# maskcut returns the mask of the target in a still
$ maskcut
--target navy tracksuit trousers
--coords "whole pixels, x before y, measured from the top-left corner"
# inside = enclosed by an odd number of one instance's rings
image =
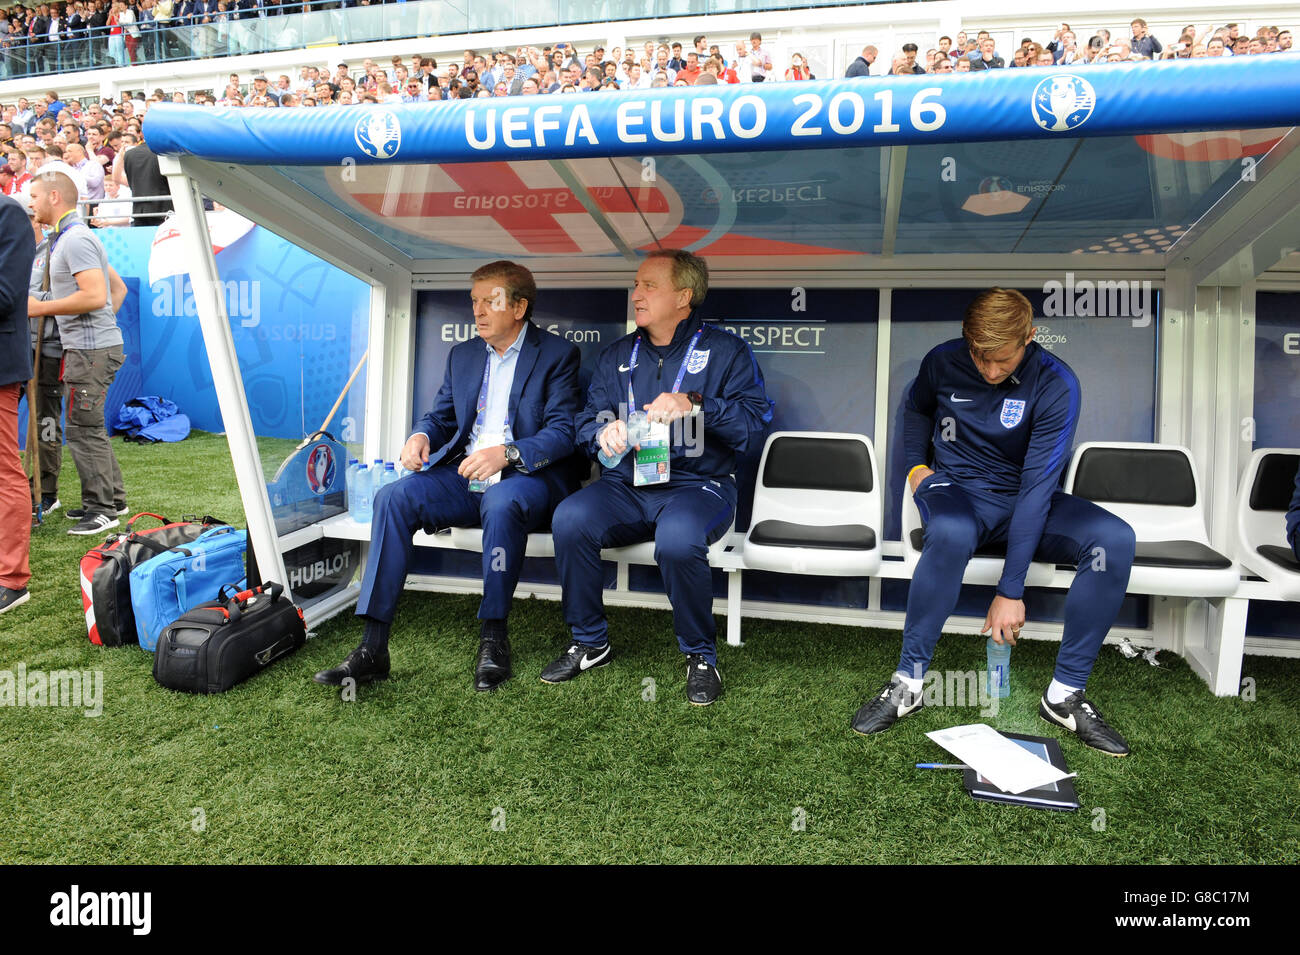
[[[1083,688],[1102,644],[1124,598],[1135,549],[1135,533],[1127,523],[1090,501],[1055,491],[1034,560],[1077,567],[1066,601],[1063,636],[1054,677],[1065,685]],[[920,484],[914,498],[925,525],[923,552],[910,584],[899,673],[920,678],[928,667],[942,627],[956,606],[966,565],[977,548],[992,543],[1004,542],[1017,497],[958,486],[940,471]]]
[[[600,549],[654,540],[656,558],[673,611],[674,627],[682,653],[699,653],[716,666],[716,629],[712,613],[713,587],[706,548],[727,533],[735,513],[736,489],[733,481],[677,480],[663,487],[635,488],[610,471],[599,480],[566,498],[556,509],[552,524],[558,568],[563,588],[563,611],[576,643],[601,647],[608,639],[602,590],[604,583]]]

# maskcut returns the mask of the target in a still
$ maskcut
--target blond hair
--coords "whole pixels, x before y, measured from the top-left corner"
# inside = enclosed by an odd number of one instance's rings
[[[1023,345],[1028,338],[1033,326],[1033,309],[1027,298],[1019,291],[999,288],[992,288],[977,295],[967,308],[962,327],[963,336],[971,350],[981,356],[994,352],[1010,344]]]
[[[647,254],[646,259],[667,259],[670,263],[674,290],[691,289],[690,308],[697,308],[703,303],[708,291],[708,266],[704,259],[684,250],[661,248]]]

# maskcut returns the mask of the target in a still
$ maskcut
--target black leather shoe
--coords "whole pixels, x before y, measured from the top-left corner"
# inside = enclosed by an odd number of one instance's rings
[[[723,689],[717,667],[708,663],[702,654],[688,654],[687,661],[686,695],[689,703],[703,707],[709,705],[717,699]]]
[[[607,642],[603,647],[595,648],[576,643],[572,644],[554,661],[541,672],[541,681],[550,684],[556,684],[567,681],[590,669],[607,665],[612,657],[612,646]]]
[[[315,682],[326,685],[338,686],[343,685],[345,679],[351,678],[357,683],[367,683],[388,678],[390,671],[390,658],[387,648],[377,652],[366,646],[362,645],[353,650],[338,667],[318,672],[314,676]]]
[[[1074,732],[1083,743],[1110,756],[1121,757],[1128,755],[1130,751],[1128,743],[1118,731],[1108,725],[1093,703],[1084,696],[1082,690],[1078,690],[1059,704],[1050,704],[1045,693],[1040,700],[1039,714],[1042,719]]]
[[[863,735],[869,735],[885,731],[899,719],[919,710],[923,704],[923,693],[911,693],[904,682],[896,676],[859,708],[852,722],[852,730]]]
[[[480,691],[490,691],[495,689],[512,676],[510,647],[508,639],[505,635],[493,636],[482,636],[475,671],[475,690]]]

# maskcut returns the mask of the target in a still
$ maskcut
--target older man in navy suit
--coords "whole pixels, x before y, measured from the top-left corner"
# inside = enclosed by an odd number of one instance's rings
[[[575,457],[574,422],[579,406],[579,352],[572,343],[543,331],[529,320],[538,292],[531,272],[515,263],[498,260],[473,272],[471,297],[478,338],[454,346],[432,411],[425,415],[401,451],[402,465],[416,473],[382,489],[375,499],[370,550],[356,613],[365,620],[365,639],[338,667],[315,674],[315,681],[330,685],[383,679],[389,674],[388,634],[406,576],[416,529],[482,526],[483,598],[479,612],[481,640],[475,675],[475,689],[493,690],[512,675],[506,621],[522,564],[528,532],[548,527],[555,506],[578,486],[583,459]]]

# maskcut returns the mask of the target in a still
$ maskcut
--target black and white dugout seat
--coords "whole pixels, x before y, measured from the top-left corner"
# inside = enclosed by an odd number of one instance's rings
[[[881,566],[882,499],[874,450],[869,439],[861,434],[818,432],[776,432],[769,436],[760,461],[750,526],[745,538],[743,556],[745,568],[783,573],[861,577],[875,576]]]
[[[1064,491],[1094,502],[1125,520],[1135,531],[1137,544],[1128,591],[1132,593],[1192,597],[1228,597],[1237,592],[1241,572],[1231,559],[1210,546],[1201,487],[1190,451],[1182,447],[1141,443],[1089,442],[1077,447],[1066,475]]]
[[[1237,520],[1238,543],[1237,558],[1243,568],[1275,587],[1275,599],[1294,601],[1300,600],[1300,565],[1285,537],[1286,514],[1293,494],[1297,470],[1300,466],[1300,449],[1262,448],[1253,453],[1243,474],[1238,497]]]

